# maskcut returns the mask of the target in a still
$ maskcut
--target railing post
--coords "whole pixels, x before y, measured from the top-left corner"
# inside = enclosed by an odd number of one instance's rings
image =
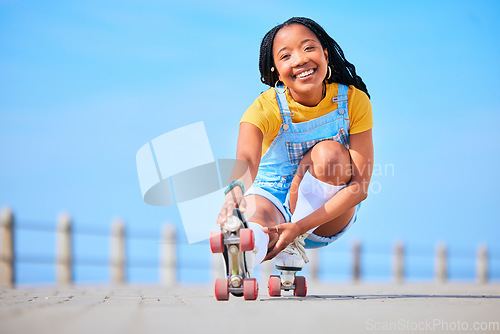
[[[4,288],[13,288],[15,283],[15,261],[14,238],[14,217],[12,211],[8,208],[4,208],[1,213],[1,225],[0,229],[1,238],[0,261],[0,286]]]
[[[405,269],[404,264],[404,244],[401,242],[397,242],[394,247],[393,264],[393,279],[395,283],[400,284],[404,282]]]
[[[352,243],[353,257],[352,278],[352,279],[355,283],[360,281],[361,277],[361,243],[360,241],[356,241]]]
[[[126,256],[125,233],[125,228],[124,224],[121,220],[117,220],[112,224],[111,240],[110,247],[111,245],[110,256],[110,267],[111,284],[124,284],[126,281]]]
[[[58,219],[56,237],[56,280],[58,285],[71,285],[73,282],[73,261],[72,238],[72,225],[70,216],[65,213],[61,213]]]
[[[176,230],[174,225],[170,224],[166,224],[163,228],[162,233],[160,261],[160,276],[161,284],[165,286],[171,286],[177,284],[177,267],[176,234]]]
[[[224,262],[223,255],[218,253],[215,254],[211,253],[211,262],[212,280],[214,281],[218,278],[224,278],[226,277],[225,272],[225,266]]]
[[[436,249],[435,268],[435,280],[439,283],[445,283],[447,280],[447,252],[446,245],[444,244],[439,244]]]
[[[488,282],[488,255],[487,246],[485,245],[480,245],[478,248],[477,252],[476,273],[476,279],[477,283],[484,284]]]
[[[309,274],[312,281],[318,281],[319,279],[319,261],[320,259],[319,254],[319,250],[317,249],[312,249],[308,250],[308,257],[310,261],[308,265]]]
[[[260,272],[260,276],[261,280],[265,285],[267,288],[267,284],[270,276],[273,275],[275,267],[274,266],[273,261],[265,261],[258,265]]]

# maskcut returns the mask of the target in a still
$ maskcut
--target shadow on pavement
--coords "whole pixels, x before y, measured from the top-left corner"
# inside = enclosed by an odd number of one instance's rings
[[[321,299],[322,300],[366,300],[399,299],[412,299],[427,298],[431,299],[435,298],[440,299],[500,299],[500,295],[438,295],[416,294],[408,294],[394,295],[383,294],[379,295],[310,295],[306,297],[301,297],[287,296],[268,298],[261,298],[258,300],[265,301],[287,301],[291,300],[300,301],[309,301]]]

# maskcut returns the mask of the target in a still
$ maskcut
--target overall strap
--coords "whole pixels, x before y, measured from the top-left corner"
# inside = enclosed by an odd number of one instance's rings
[[[275,85],[275,90],[279,107],[280,108],[280,112],[282,119],[285,124],[289,124],[293,122],[292,121],[293,113],[290,111],[286,97],[285,90],[284,86],[281,83],[276,86]]]
[[[348,91],[348,86],[342,84],[338,84],[338,95],[332,99],[333,102],[338,104],[338,112],[341,116],[345,114],[345,116],[343,116],[348,118],[348,99],[347,95]]]

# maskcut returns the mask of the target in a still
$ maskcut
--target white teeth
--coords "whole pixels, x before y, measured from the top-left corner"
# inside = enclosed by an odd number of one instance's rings
[[[311,69],[311,70],[303,72],[297,75],[296,77],[301,78],[309,75],[313,73],[315,71]]]

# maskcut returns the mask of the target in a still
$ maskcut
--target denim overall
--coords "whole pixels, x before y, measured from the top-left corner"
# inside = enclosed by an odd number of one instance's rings
[[[292,123],[293,113],[290,111],[283,86],[279,86],[275,88],[281,116],[282,123],[278,134],[262,158],[255,181],[245,195],[260,195],[271,201],[282,213],[286,222],[291,222],[291,214],[289,208],[289,191],[291,183],[300,162],[306,153],[318,142],[326,140],[334,140],[349,148],[349,126],[347,86],[339,84],[338,95],[332,99],[338,105],[337,109],[317,118],[299,123]],[[305,239],[307,248],[315,248],[325,246],[339,238],[350,226],[356,219],[359,204],[349,224],[335,236],[327,238],[311,234]]]

